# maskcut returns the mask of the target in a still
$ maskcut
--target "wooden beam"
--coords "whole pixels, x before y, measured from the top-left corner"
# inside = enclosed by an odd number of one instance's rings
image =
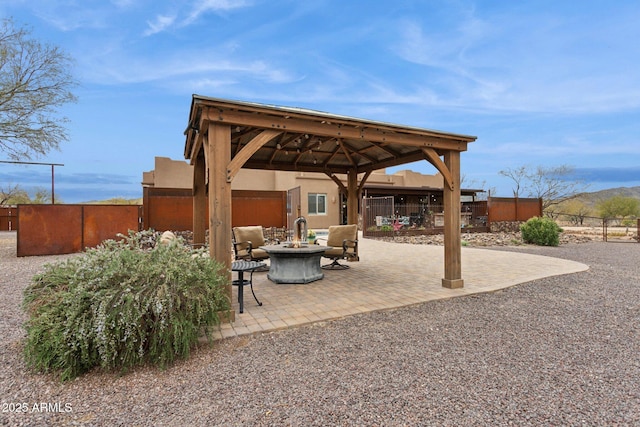
[[[325,172],[326,175],[336,183],[340,190],[346,194],[348,193],[348,190],[342,182],[337,176],[330,172]]]
[[[358,191],[359,197],[358,195],[359,199],[361,194],[362,194],[363,188],[366,182],[370,175],[371,175],[372,171],[367,171],[364,175],[360,182],[358,186]]]
[[[227,180],[229,183],[237,173],[248,160],[254,154],[265,144],[282,133],[282,131],[264,130],[243,147],[229,163],[226,169],[225,167]],[[231,144],[229,137],[229,145]]]
[[[371,127],[357,127],[348,124],[332,123],[322,120],[317,120],[293,118],[288,118],[271,115],[248,113],[237,111],[208,108],[202,116],[213,122],[235,125],[249,126],[291,132],[298,132],[313,135],[352,139],[391,144],[393,143],[410,146],[432,148],[438,148],[459,151],[466,151],[468,142],[476,140],[455,135],[442,134],[435,132],[421,132],[420,134],[406,133],[389,129],[383,129]]]
[[[422,150],[426,158],[431,164],[435,166],[437,170],[441,173],[446,183],[452,191],[454,189],[454,185],[453,180],[451,173],[445,164],[435,151],[436,150],[424,148]]]
[[[358,167],[359,172],[364,172],[386,168],[400,165],[417,161],[424,160],[424,154],[420,151],[419,151],[393,159],[391,159],[375,163],[371,163],[366,165],[362,165]]]
[[[232,239],[231,230],[231,221],[232,217],[231,208],[231,184],[227,179],[227,167],[231,159],[231,131],[229,126],[211,122],[208,127],[207,140],[209,183],[209,232],[210,256],[224,265],[228,272],[228,284],[226,290],[228,297],[232,298],[231,281],[231,263],[232,259],[231,246]]]
[[[207,206],[206,181],[206,165],[203,150],[194,157],[193,190],[193,241],[194,245],[205,245],[207,220],[206,216]]]
[[[461,213],[460,204],[460,153],[455,151],[450,151],[445,153],[445,164],[450,172],[453,183],[453,188],[446,186],[443,189],[444,207],[444,277],[442,280],[442,286],[448,288],[462,288],[464,284],[462,277],[461,248],[461,227],[460,217]]]
[[[250,160],[242,167],[246,169],[267,170],[294,171],[297,172],[310,172],[325,173],[329,171],[335,173],[340,173],[347,174],[350,169],[350,166],[338,167],[333,167],[329,168],[319,162],[315,165],[311,164],[301,163],[297,164],[293,162],[276,162],[268,163]]]
[[[353,168],[349,173],[347,177],[347,224],[358,224],[358,201],[359,203],[358,188],[357,169]]]
[[[352,157],[349,152],[349,150],[342,139],[341,138],[337,140],[340,147],[347,159],[352,165],[352,166],[357,167],[357,164]]]
[[[198,132],[195,136],[194,138],[195,140],[193,145],[191,151],[189,159],[190,159],[190,164],[193,165],[195,161],[196,156],[199,154],[202,148],[203,143],[203,139],[202,132]]]

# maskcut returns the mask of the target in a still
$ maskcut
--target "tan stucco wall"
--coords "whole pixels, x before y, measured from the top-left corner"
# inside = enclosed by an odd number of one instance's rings
[[[153,171],[143,172],[143,185],[153,186],[161,188],[193,188],[193,166],[186,162],[173,160],[166,157],[155,157],[155,166]]]
[[[308,228],[321,229],[340,223],[340,196],[338,187],[327,175],[319,173],[277,171],[241,169],[234,178],[232,182],[232,190],[281,191],[287,191],[300,186],[302,216],[306,216]],[[143,173],[143,185],[165,188],[192,188],[193,178],[193,167],[184,161],[173,160],[165,157],[155,157],[155,170]],[[401,171],[389,176],[384,169],[372,173],[366,183],[373,185],[385,185],[401,187],[421,187],[442,188],[443,180],[441,174],[427,175],[408,170]],[[327,215],[308,215],[308,193],[321,193],[327,195]],[[346,174],[338,176],[346,186]]]

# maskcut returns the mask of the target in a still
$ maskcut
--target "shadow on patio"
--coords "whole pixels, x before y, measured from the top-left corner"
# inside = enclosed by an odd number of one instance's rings
[[[276,330],[321,321],[335,319],[350,315],[411,305],[428,301],[492,291],[545,277],[584,271],[589,267],[577,262],[536,255],[474,248],[462,247],[462,268],[465,284],[463,289],[448,289],[442,287],[444,247],[440,246],[401,244],[359,238],[360,262],[349,262],[350,270],[326,270],[324,279],[307,284],[275,284],[268,280],[266,272],[256,272],[253,276],[255,293],[263,305],[259,307],[247,287],[244,294],[244,313],[239,314],[237,300],[237,288],[233,289],[233,306],[236,311],[236,321],[231,324],[223,324],[213,337],[222,338]]]

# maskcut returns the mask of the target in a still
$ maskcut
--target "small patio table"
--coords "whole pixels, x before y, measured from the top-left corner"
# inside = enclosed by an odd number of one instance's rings
[[[258,306],[262,306],[262,302],[258,300],[253,289],[252,282],[252,275],[255,270],[266,266],[265,262],[249,261],[240,260],[232,262],[232,271],[238,272],[238,279],[232,281],[232,286],[238,286],[238,294],[239,312],[243,314],[243,290],[244,286],[249,285],[254,298],[258,304]],[[249,279],[244,279],[244,272],[248,270],[251,274]]]

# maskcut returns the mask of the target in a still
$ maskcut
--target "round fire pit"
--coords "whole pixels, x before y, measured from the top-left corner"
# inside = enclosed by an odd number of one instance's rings
[[[267,278],[273,282],[280,284],[286,283],[295,284],[304,284],[322,279],[324,275],[320,265],[320,261],[324,252],[331,248],[327,246],[300,244],[285,243],[280,245],[261,246],[260,248],[269,253],[270,263],[270,269]]]

